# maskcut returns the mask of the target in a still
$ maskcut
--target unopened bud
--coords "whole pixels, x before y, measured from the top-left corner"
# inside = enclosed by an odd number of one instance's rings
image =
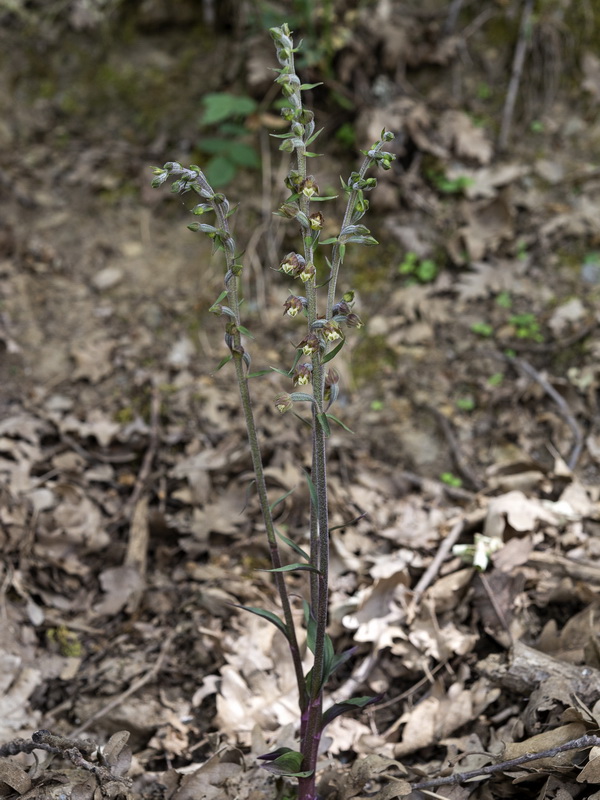
[[[352,312],[347,315],[345,320],[346,324],[350,327],[354,327],[359,329],[363,326],[363,322],[357,314]]]

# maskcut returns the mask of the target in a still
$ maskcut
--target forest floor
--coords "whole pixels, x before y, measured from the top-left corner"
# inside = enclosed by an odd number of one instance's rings
[[[359,12],[340,12],[333,55],[306,33],[322,62],[306,66],[306,80],[327,84],[308,95],[325,130],[313,168],[323,194],[334,193],[384,127],[396,132],[394,168],[380,178],[366,222],[381,245],[348,252],[341,289],[354,289],[364,328],[351,332],[336,365],[341,375],[340,420],[329,444],[332,536],[331,634],[337,648],[356,647],[355,659],[330,690],[335,700],[372,692],[383,699],[355,717],[339,717],[329,726],[319,788],[323,799],[404,796],[406,784],[470,770],[563,745],[600,728],[600,161],[599,13],[583,4],[571,20],[558,2],[526,20],[528,3],[468,3],[455,21],[443,2],[392,4],[380,1]],[[103,775],[49,761],[34,770],[0,747],[2,796],[91,798],[99,781],[104,796],[256,800],[290,797],[290,785],[256,766],[258,754],[295,743],[294,673],[275,627],[233,606],[276,607],[259,507],[250,490],[251,468],[232,370],[216,368],[223,356],[222,321],[206,311],[222,290],[223,269],[204,238],[187,231],[189,202],[150,187],[151,165],[202,163],[202,135],[227,137],[227,128],[198,129],[203,95],[226,90],[253,100],[243,141],[261,157],[262,170],[241,169],[225,191],[239,208],[234,219],[247,267],[243,280],[254,369],[289,367],[298,328],[281,316],[290,283],[276,271],[283,254],[297,247],[292,226],[271,217],[285,196],[286,163],[267,134],[278,129],[270,69],[275,63],[267,32],[208,31],[191,4],[142,3],[138,17],[117,29],[75,1],[54,17],[1,12],[0,169],[0,745],[44,728],[59,736],[109,744]],[[294,490],[278,508],[277,526],[301,544],[306,536],[306,428],[277,413],[272,399],[291,386],[276,372],[252,384],[272,499]],[[434,791],[444,798],[600,798],[600,751],[587,746]],[[520,41],[526,52],[511,120],[509,79]],[[486,567],[482,572],[469,560],[476,548]],[[301,593],[300,575],[289,582]]]

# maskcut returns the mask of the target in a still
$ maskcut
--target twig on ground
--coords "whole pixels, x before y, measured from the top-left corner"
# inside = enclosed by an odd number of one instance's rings
[[[150,418],[150,434],[149,443],[144,456],[136,481],[134,488],[128,500],[124,505],[122,513],[124,517],[131,517],[135,510],[135,508],[145,489],[158,448],[160,439],[159,423],[160,419],[160,392],[156,386],[152,386],[151,395]]]
[[[554,757],[560,753],[576,749],[585,749],[600,745],[600,736],[592,735],[586,735],[575,740],[570,741],[562,745],[537,753],[527,753],[514,759],[486,766],[479,769],[412,784],[413,790],[419,790],[446,785],[462,783],[471,779],[504,771],[541,759]]]
[[[438,573],[440,568],[463,531],[465,525],[464,520],[459,520],[453,527],[450,532],[442,541],[432,561],[418,582],[413,592],[412,607],[416,607],[422,596],[433,580]]]
[[[70,733],[71,737],[77,736],[81,733],[89,728],[92,723],[104,716],[113,709],[119,705],[126,699],[137,692],[141,688],[155,678],[162,668],[165,659],[175,636],[175,631],[172,631],[165,640],[161,648],[158,656],[155,662],[149,670],[123,692],[97,711],[82,724]]]
[[[527,375],[535,380],[543,389],[548,396],[555,402],[558,407],[560,412],[573,434],[574,440],[574,444],[570,454],[566,460],[567,465],[570,470],[574,469],[577,463],[584,445],[584,440],[582,432],[566,401],[554,388],[545,377],[544,377],[535,369],[526,360],[505,355],[507,361],[518,368]]]
[[[454,31],[461,11],[464,0],[452,0],[449,9],[448,14],[443,26],[442,31],[445,36],[451,35]]]
[[[498,147],[502,152],[507,147],[516,101],[520,84],[527,50],[530,42],[530,29],[534,0],[524,0],[518,39],[513,60],[512,73],[503,111],[500,132],[498,140]]]

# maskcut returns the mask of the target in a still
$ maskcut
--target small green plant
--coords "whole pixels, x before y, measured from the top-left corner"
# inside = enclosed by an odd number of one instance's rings
[[[456,402],[456,406],[459,410],[468,412],[473,411],[476,405],[475,400],[471,395],[465,395],[465,396],[457,398]]]
[[[526,313],[513,315],[509,317],[509,323],[514,327],[516,337],[522,339],[529,339],[536,342],[543,342],[544,338],[541,332],[540,325],[536,317],[533,313],[528,312]]]
[[[477,87],[476,93],[478,98],[481,100],[485,100],[489,99],[492,95],[493,91],[489,84],[485,82],[480,82]]]
[[[496,304],[500,307],[507,310],[512,307],[512,297],[508,291],[504,290],[499,293],[496,298]]]
[[[281,113],[291,130],[281,136],[280,150],[294,157],[285,181],[289,195],[277,213],[297,225],[303,247],[282,257],[276,269],[300,288],[292,288],[284,305],[285,316],[304,318],[303,336],[289,355],[290,367],[281,374],[292,383],[292,391],[280,391],[273,404],[280,413],[290,412],[299,404],[308,404],[311,411],[311,470],[307,477],[310,500],[308,511],[308,546],[291,540],[275,527],[272,511],[287,495],[272,503],[268,496],[261,449],[251,398],[250,380],[270,370],[250,373],[249,332],[241,320],[240,277],[243,271],[242,252],[230,229],[229,219],[234,212],[225,196],[215,191],[203,170],[194,164],[189,169],[174,161],[154,170],[154,188],[171,179],[173,193],[194,192],[200,201],[191,211],[196,216],[212,215],[212,222],[195,221],[187,227],[206,234],[225,258],[225,287],[209,310],[223,319],[227,353],[219,366],[232,362],[236,375],[268,547],[281,608],[280,613],[256,607],[242,607],[272,623],[287,640],[298,688],[300,749],[280,748],[261,757],[265,768],[276,775],[297,778],[299,800],[316,800],[316,764],[324,728],[340,714],[368,706],[376,697],[357,697],[323,708],[324,692],[331,675],[351,658],[352,651],[337,653],[327,632],[329,593],[329,525],[327,468],[327,441],[332,424],[344,424],[330,411],[339,394],[339,375],[330,364],[345,344],[347,331],[363,324],[353,309],[355,292],[347,290],[338,298],[338,282],[348,246],[378,244],[361,220],[370,205],[365,195],[376,186],[376,178],[366,176],[370,167],[390,168],[394,156],[383,149],[394,135],[383,130],[380,140],[364,152],[363,165],[341,184],[347,202],[338,235],[320,242],[324,214],[314,207],[334,198],[321,196],[317,182],[307,169],[307,160],[316,156],[310,149],[320,132],[315,129],[314,114],[303,105],[302,91],[313,87],[301,83],[294,68],[295,49],[288,24],[271,29],[280,68],[276,79],[287,102]],[[285,577],[290,573],[304,573],[307,577],[307,599],[302,602],[307,649],[314,655],[311,669],[305,675],[301,655],[301,641],[292,610],[296,595],[289,594]],[[331,245],[327,275],[318,276],[315,264],[317,247]],[[280,540],[293,550],[297,561],[283,563]],[[289,337],[281,335],[279,341],[286,342]]]
[[[504,379],[504,373],[498,372],[490,376],[487,380],[487,384],[491,387],[495,387],[501,385]]]
[[[428,283],[434,281],[438,274],[439,270],[438,266],[432,259],[419,259],[416,253],[408,251],[398,268],[400,274],[409,278],[409,282]]]
[[[488,323],[484,322],[476,322],[471,325],[471,331],[476,334],[484,338],[490,338],[494,333],[494,329],[492,325]]]
[[[522,261],[526,260],[528,255],[527,243],[524,239],[520,239],[517,241],[516,254],[517,258]]]
[[[451,472],[445,472],[440,475],[440,481],[445,484],[452,487],[457,488],[462,487],[462,480]]]
[[[473,179],[467,176],[459,176],[455,178],[450,178],[443,172],[438,169],[431,169],[427,171],[427,176],[437,190],[443,194],[461,194],[467,188],[473,184]]]
[[[234,179],[239,168],[259,168],[260,159],[255,147],[248,142],[248,131],[243,122],[257,110],[257,104],[251,97],[239,96],[226,92],[205,94],[202,101],[203,111],[200,119],[201,125],[215,130],[215,135],[202,135],[198,142],[198,148],[201,153],[210,156],[205,165],[204,172],[210,184],[222,188]]]

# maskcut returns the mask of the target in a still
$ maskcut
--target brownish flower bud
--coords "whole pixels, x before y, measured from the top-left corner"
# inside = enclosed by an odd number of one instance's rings
[[[342,300],[333,306],[332,312],[334,316],[341,315],[346,316],[352,311],[349,305],[346,301]]]
[[[280,393],[275,399],[274,403],[278,411],[283,414],[289,411],[293,408],[293,401],[288,393]]]
[[[340,379],[339,372],[333,367],[328,369],[325,378],[325,386],[329,387],[338,383]]]
[[[348,326],[358,328],[364,327],[362,321],[358,315],[352,312],[347,315],[345,320]]]

